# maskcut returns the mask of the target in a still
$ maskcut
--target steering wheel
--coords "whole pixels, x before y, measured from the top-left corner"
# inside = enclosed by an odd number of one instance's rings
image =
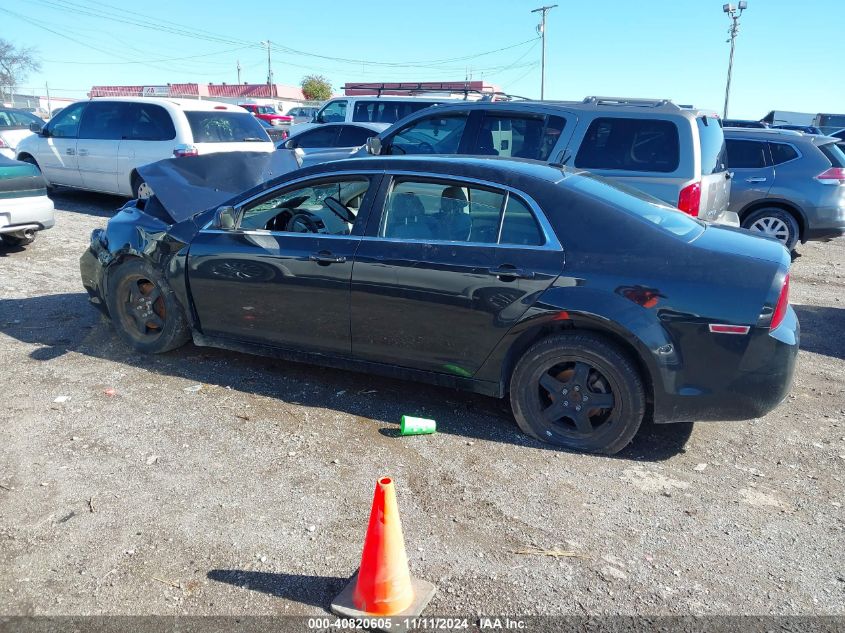
[[[318,233],[319,228],[313,216],[309,213],[298,213],[293,215],[287,224],[286,231],[300,233]]]

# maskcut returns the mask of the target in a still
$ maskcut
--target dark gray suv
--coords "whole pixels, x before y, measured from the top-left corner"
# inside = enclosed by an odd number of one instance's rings
[[[837,143],[840,139],[786,130],[766,129],[725,128],[729,168],[733,174],[729,209],[739,215],[742,227],[778,239],[790,250],[800,241],[827,240],[845,234],[845,154]]]

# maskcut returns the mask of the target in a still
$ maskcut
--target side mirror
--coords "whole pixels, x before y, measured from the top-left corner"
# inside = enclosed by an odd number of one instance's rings
[[[44,125],[38,122],[32,122],[29,126],[30,131],[31,131],[37,134],[41,134],[44,128]]]
[[[215,214],[214,226],[219,229],[226,230],[234,229],[235,226],[236,214],[234,207],[230,206],[224,206],[219,208],[218,208]]]
[[[296,139],[289,139],[284,143],[284,147],[287,149],[292,150],[297,148],[298,147]]]
[[[369,154],[374,155],[380,155],[382,150],[382,144],[381,140],[378,136],[374,136],[368,138],[366,142],[366,149]]]

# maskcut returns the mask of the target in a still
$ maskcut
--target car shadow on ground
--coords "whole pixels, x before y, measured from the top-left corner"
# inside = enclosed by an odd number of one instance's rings
[[[798,317],[801,329],[799,349],[840,359],[845,359],[845,338],[841,335],[845,327],[845,308],[839,308],[808,305],[792,305]]]
[[[56,209],[62,211],[66,211],[99,217],[111,217],[127,202],[127,198],[106,194],[63,188],[59,187],[51,191],[49,196],[52,200]]]
[[[263,592],[272,596],[323,608],[333,600],[341,591],[348,580],[347,578],[279,573],[271,573],[251,571],[220,569],[215,569],[207,572],[207,578],[213,581],[225,583],[241,588]]]
[[[26,246],[12,246],[5,242],[0,239],[0,257],[5,257],[10,255],[22,252],[26,250]]]
[[[67,293],[19,299],[0,300],[0,333],[38,347],[29,354],[33,360],[49,361],[70,351],[125,364],[158,374],[183,378],[192,382],[216,385],[308,407],[329,409],[395,426],[380,430],[385,436],[395,435],[402,415],[407,414],[436,419],[439,432],[477,439],[507,443],[551,451],[564,450],[528,437],[520,432],[514,421],[507,401],[451,389],[354,372],[326,368],[209,348],[199,348],[190,343],[175,351],[160,355],[144,355],[135,352],[118,339],[109,321],[88,303],[86,293]],[[630,446],[614,457],[639,461],[662,461],[682,452],[692,430],[692,424],[655,425],[647,420]]]

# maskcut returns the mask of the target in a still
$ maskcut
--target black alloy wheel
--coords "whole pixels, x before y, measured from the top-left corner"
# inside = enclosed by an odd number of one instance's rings
[[[537,439],[576,450],[611,454],[619,451],[629,443],[639,429],[645,410],[645,398],[643,384],[638,370],[627,354],[598,334],[574,332],[551,336],[536,343],[523,354],[513,372],[510,391],[514,416],[521,429]]]

